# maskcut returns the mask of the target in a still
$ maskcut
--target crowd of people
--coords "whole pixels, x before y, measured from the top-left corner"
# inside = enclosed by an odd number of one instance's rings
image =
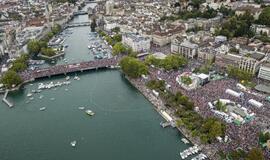
[[[235,125],[234,123],[226,124],[227,128],[225,133],[230,139],[228,143],[214,143],[213,146],[218,148],[224,151],[231,151],[240,148],[244,150],[248,150],[255,146],[258,146],[258,138],[259,132],[268,129],[270,123],[269,119],[270,111],[270,103],[266,101],[263,96],[256,96],[250,92],[256,92],[254,91],[245,92],[236,87],[237,81],[233,79],[227,78],[221,80],[211,81],[203,86],[197,88],[193,90],[185,90],[177,83],[176,78],[179,75],[184,72],[190,72],[192,67],[188,67],[180,70],[174,71],[167,71],[160,69],[151,67],[150,72],[149,79],[161,79],[166,81],[166,83],[170,85],[170,90],[175,93],[179,91],[190,98],[199,109],[200,114],[204,117],[211,117],[215,116],[208,106],[208,102],[212,102],[221,99],[229,99],[245,107],[249,110],[255,113],[255,118],[250,122],[245,123],[239,126]],[[226,89],[231,89],[240,92],[244,93],[244,98],[238,98],[230,95],[226,93]],[[264,104],[264,106],[260,108],[249,105],[248,102],[249,99],[254,99]],[[265,154],[269,154],[269,158],[270,156],[269,152],[265,152]]]
[[[108,59],[104,59],[92,61],[78,63],[72,64],[58,65],[47,68],[41,69],[32,70],[28,70],[22,73],[21,76],[22,77],[24,81],[28,81],[34,78],[50,77],[50,76],[68,73],[73,72],[86,70],[94,68],[106,67],[113,66],[117,65],[118,61],[118,59],[116,58],[112,58]]]

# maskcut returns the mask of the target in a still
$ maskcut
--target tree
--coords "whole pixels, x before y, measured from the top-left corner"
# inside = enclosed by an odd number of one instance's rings
[[[55,24],[51,29],[53,34],[55,35],[59,33],[61,30],[61,26],[59,24]]]
[[[246,160],[264,160],[264,157],[261,149],[259,148],[254,148],[250,150],[247,156]]]
[[[121,54],[126,52],[126,47],[120,42],[116,43],[113,47],[112,52],[113,55],[116,55]]]
[[[96,21],[96,19],[93,19],[90,26],[91,28],[91,32],[95,32],[97,26]]]
[[[122,35],[121,34],[117,34],[113,36],[113,40],[116,42],[121,42],[122,40]]]
[[[42,48],[41,50],[41,54],[46,56],[51,57],[57,54],[56,53],[52,48]]]
[[[1,83],[2,83],[8,88],[14,87],[12,86],[15,85],[15,86],[21,83],[22,83],[22,79],[21,78],[15,71],[10,70],[6,72],[5,72],[2,78],[1,79]]]
[[[41,49],[41,47],[39,41],[35,40],[30,40],[27,45],[27,48],[30,55],[34,55],[39,53]]]
[[[259,16],[258,21],[260,24],[265,25],[270,25],[270,20],[269,22],[270,16],[270,7],[265,7],[267,8],[264,8]]]
[[[112,29],[112,33],[113,32],[117,33],[120,32],[120,28],[118,27],[116,27]]]
[[[145,76],[148,72],[148,69],[146,65],[142,62],[135,58],[131,57],[125,57],[121,59],[120,64],[122,71],[127,75],[132,78],[137,78],[144,74]]]

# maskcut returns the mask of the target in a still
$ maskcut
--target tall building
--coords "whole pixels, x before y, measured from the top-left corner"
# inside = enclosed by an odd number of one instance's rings
[[[132,51],[139,52],[144,52],[150,50],[150,39],[148,38],[143,37],[139,35],[132,33],[125,33],[124,35],[123,33],[122,39],[122,43],[132,48],[134,50]]]
[[[107,1],[105,5],[106,11],[106,15],[112,15],[113,14],[114,2],[113,0],[108,0],[110,1]]]
[[[270,63],[266,63],[262,65],[261,66],[259,70],[258,78],[264,79],[270,81]]]

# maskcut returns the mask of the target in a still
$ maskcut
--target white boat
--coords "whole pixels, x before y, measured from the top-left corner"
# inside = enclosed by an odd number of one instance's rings
[[[73,147],[75,147],[77,142],[76,141],[72,141],[71,143],[70,141],[70,145]]]
[[[78,107],[79,110],[84,110],[86,108],[84,107]]]
[[[67,82],[70,78],[68,75],[66,78]]]
[[[41,95],[40,94],[39,99],[41,99],[45,96]]]
[[[186,138],[182,138],[181,141],[186,144],[190,143],[189,142]]]
[[[88,49],[91,49],[91,46],[88,46]]]
[[[52,101],[56,99],[54,98],[50,98],[51,101],[52,99]]]
[[[93,116],[95,113],[94,112],[90,110],[86,110],[85,112],[87,112],[85,113],[91,116]]]
[[[31,97],[32,95],[32,93],[28,93],[27,96],[27,97]]]
[[[46,107],[42,107],[38,110],[42,111],[46,110]]]
[[[76,77],[75,75],[74,80],[80,80],[80,79],[77,75]]]
[[[33,100],[34,98],[35,97],[30,97],[29,100]]]

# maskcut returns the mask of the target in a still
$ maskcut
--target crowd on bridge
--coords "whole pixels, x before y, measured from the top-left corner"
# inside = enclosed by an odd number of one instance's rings
[[[73,72],[88,70],[102,68],[113,66],[116,66],[118,62],[117,58],[110,58],[106,59],[102,59],[93,61],[89,61],[85,62],[71,64],[57,65],[51,67],[33,70],[28,70],[22,73],[21,76],[22,77],[24,81],[28,81],[32,79],[40,78],[45,77],[49,77],[54,75],[65,74]]]

